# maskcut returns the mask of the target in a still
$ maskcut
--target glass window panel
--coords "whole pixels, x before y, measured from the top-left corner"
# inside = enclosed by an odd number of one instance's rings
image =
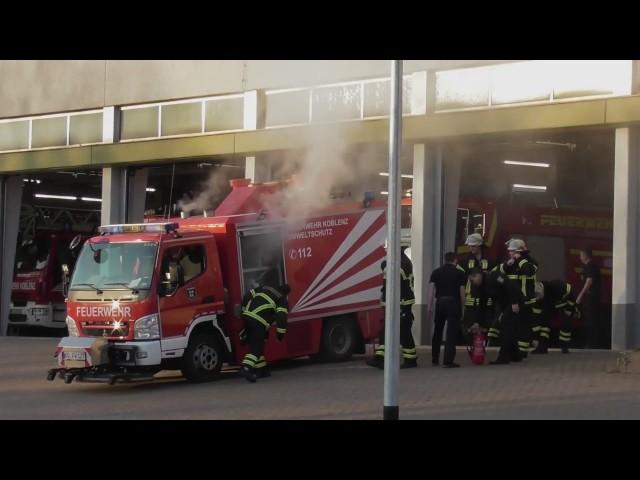
[[[163,136],[170,135],[176,135],[198,133],[202,132],[202,121],[201,102],[189,103],[166,105],[162,107],[162,115],[161,130]]]
[[[155,137],[158,136],[158,106],[153,107],[123,110],[121,116],[121,138],[125,140],[129,139]]]
[[[207,101],[205,105],[205,131],[210,132],[217,131],[234,130],[243,129],[244,123],[244,99],[240,97],[236,98],[231,98]]]
[[[66,134],[67,122],[67,117],[54,117],[52,118],[34,119],[32,126],[32,148],[63,146],[67,144]]]
[[[265,96],[266,100],[266,118],[265,120],[266,126],[290,125],[307,123],[309,119],[309,90],[294,91],[278,93],[273,93]]]
[[[73,145],[93,143],[97,143],[102,142],[103,124],[103,114],[99,111],[98,113],[75,115],[70,117],[70,125],[69,144]]]
[[[28,121],[24,120],[22,121],[17,121],[0,123],[0,150],[5,151],[7,150],[28,149],[28,132],[29,130]]]

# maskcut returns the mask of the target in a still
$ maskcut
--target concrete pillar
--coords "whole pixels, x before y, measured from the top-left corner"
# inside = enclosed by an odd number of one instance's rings
[[[443,177],[444,173],[443,168],[442,147],[430,146],[423,144],[415,144],[414,148],[412,208],[411,251],[414,274],[414,288],[416,297],[414,331],[414,336],[418,344],[430,344],[433,324],[427,315],[427,297],[430,273],[441,264],[443,239],[442,219],[444,206]]]
[[[244,130],[255,130],[265,128],[265,105],[266,105],[264,92],[259,90],[245,91],[244,98]],[[255,183],[270,181],[272,177],[271,166],[265,158],[259,158],[255,156],[246,157],[245,170],[245,178],[251,179]]]
[[[120,124],[121,112],[119,107],[110,106],[103,108],[103,143],[116,143],[120,141]]]
[[[622,350],[640,347],[640,329],[638,315],[640,260],[637,246],[640,239],[639,233],[640,197],[638,178],[640,174],[640,127],[616,128],[615,135],[615,157],[613,239],[612,320],[612,350]]]
[[[251,179],[252,182],[257,183],[271,181],[272,177],[271,163],[266,159],[259,159],[254,156],[246,157],[245,162],[245,178]]]
[[[126,219],[127,223],[142,223],[144,220],[144,214],[146,202],[146,189],[148,185],[148,180],[149,168],[142,168],[132,171],[128,181],[128,207],[126,213]]]
[[[0,254],[1,275],[0,280],[0,336],[6,335],[8,323],[9,310],[13,280],[17,238],[18,236],[20,214],[22,199],[23,182],[21,176],[12,176],[0,179],[0,243],[1,247]]]
[[[102,180],[102,198],[101,221],[101,225],[125,223],[127,218],[127,175],[126,168],[121,167],[117,168],[112,167],[103,169]]]
[[[457,212],[459,201],[461,166],[462,163],[460,157],[452,155],[446,149],[443,154],[444,180],[444,193],[443,240],[443,254],[449,251],[455,251],[455,239],[457,224]]]
[[[410,113],[413,115],[425,115],[427,112],[427,102],[428,98],[427,81],[428,75],[427,71],[423,71],[419,72],[411,73],[410,108]]]

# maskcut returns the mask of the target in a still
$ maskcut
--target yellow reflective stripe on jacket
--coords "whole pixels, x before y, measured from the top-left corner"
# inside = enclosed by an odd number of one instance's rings
[[[407,300],[401,300],[400,305],[403,306],[411,305],[415,304],[415,299],[409,299]]]
[[[263,325],[267,328],[269,327],[269,323],[260,316],[251,311],[246,311],[242,313],[244,314],[242,315],[246,315],[254,319]]]
[[[263,293],[259,293],[254,296],[259,297],[260,297],[266,300],[270,306],[274,309],[276,309],[276,305],[273,299],[267,295]]]
[[[483,270],[487,270],[488,268],[488,260],[484,259],[482,260],[481,261],[481,269]]]
[[[278,328],[276,329],[277,333],[280,333],[285,334],[287,330],[286,328]]]
[[[463,272],[464,273],[466,273],[464,267],[463,269],[460,265],[456,265],[456,268]]]
[[[285,307],[278,307],[276,310],[276,312],[285,313],[289,314],[288,313],[288,309]]]

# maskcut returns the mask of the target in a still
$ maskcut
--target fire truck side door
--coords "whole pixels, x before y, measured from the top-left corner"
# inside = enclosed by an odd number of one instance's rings
[[[214,299],[210,287],[212,280],[207,273],[207,262],[206,245],[204,241],[196,241],[187,243],[175,244],[177,243],[168,244],[161,254],[159,282],[168,281],[165,285],[171,284],[172,288],[159,289],[159,308],[162,332],[162,338],[184,336],[190,323],[202,308],[204,304],[213,303]],[[181,273],[176,276],[176,272]]]

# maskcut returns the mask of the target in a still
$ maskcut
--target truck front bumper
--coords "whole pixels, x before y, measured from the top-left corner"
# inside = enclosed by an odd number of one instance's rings
[[[52,381],[57,377],[65,380],[65,384],[74,381],[108,383],[144,381],[152,379],[154,374],[160,370],[161,358],[160,341],[107,342],[101,338],[89,337],[65,337],[59,342],[55,355],[58,361],[58,367],[48,371],[47,379]]]

